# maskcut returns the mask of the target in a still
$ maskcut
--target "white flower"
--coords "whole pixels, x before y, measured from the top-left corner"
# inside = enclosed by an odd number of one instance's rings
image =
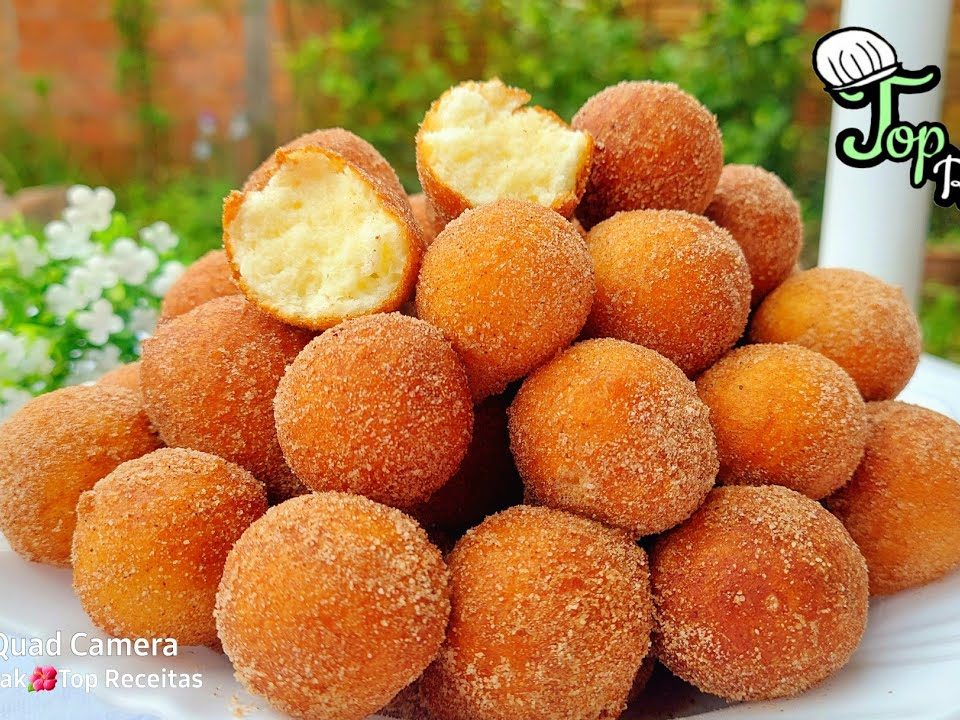
[[[18,265],[18,269],[21,277],[28,277],[32,275],[36,269],[44,265],[47,261],[47,256],[40,247],[35,237],[27,235],[14,242],[13,249]]]
[[[210,159],[212,155],[212,146],[210,142],[203,138],[199,138],[192,144],[191,152],[194,159],[199,162],[204,162]]]
[[[86,304],[83,297],[72,289],[60,284],[53,284],[47,288],[44,294],[44,301],[47,309],[57,317],[63,319],[70,313],[81,308]]]
[[[74,185],[67,190],[67,201],[68,205],[63,214],[63,218],[72,226],[85,228],[89,231],[103,231],[111,225],[111,212],[114,207],[116,199],[114,193],[106,187],[98,187],[94,189],[84,185]]]
[[[76,326],[87,331],[87,339],[95,345],[104,345],[112,334],[120,332],[124,326],[122,318],[114,313],[112,304],[107,299],[101,298],[91,305],[90,310],[77,313],[75,320]]]
[[[217,123],[216,118],[211,112],[203,112],[198,115],[197,124],[198,131],[201,136],[208,137],[213,136],[216,132]]]
[[[128,324],[129,329],[140,339],[147,337],[152,334],[156,327],[158,317],[158,313],[155,309],[147,307],[138,307],[131,310],[130,320]]]
[[[174,283],[178,280],[185,270],[185,266],[181,263],[177,261],[170,261],[163,265],[160,272],[152,282],[150,288],[151,292],[157,297],[163,297]]]
[[[68,273],[65,286],[78,297],[82,307],[93,302],[101,297],[104,290],[112,288],[118,283],[118,274],[111,259],[98,255],[88,260],[85,265],[73,267]]]
[[[24,390],[17,388],[2,388],[0,391],[0,424],[11,416],[24,405],[32,399],[32,394]]]
[[[242,112],[238,112],[232,117],[228,127],[228,137],[233,141],[237,141],[241,140],[249,135],[250,127],[246,114]]]
[[[164,253],[172,249],[178,244],[179,240],[178,236],[173,232],[168,223],[159,221],[141,229],[140,234],[140,238],[147,244],[152,246],[160,253]]]
[[[72,226],[60,220],[49,223],[45,228],[44,232],[46,239],[46,248],[52,258],[61,260],[74,258],[79,259],[84,259],[93,253],[94,247],[89,238],[89,232],[88,228]]]
[[[112,245],[109,256],[113,269],[124,283],[131,285],[139,285],[145,282],[147,276],[158,267],[158,259],[156,253],[150,249],[139,246],[131,238],[120,238]]]
[[[23,338],[8,331],[0,331],[0,364],[0,368],[5,369],[6,373],[15,373],[19,378],[19,369],[22,364],[27,352],[27,345]]]
[[[70,372],[66,380],[66,384],[71,385],[86,383],[96,380],[105,373],[120,365],[120,349],[115,345],[109,344],[101,348],[93,348],[85,351],[80,358],[72,362]]]

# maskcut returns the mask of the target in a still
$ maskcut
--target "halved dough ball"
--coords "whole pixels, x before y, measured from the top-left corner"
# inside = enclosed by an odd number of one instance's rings
[[[520,505],[493,516],[466,534],[449,557],[452,609],[446,643],[421,681],[421,695],[435,720],[540,720],[547,718],[590,720],[619,717],[648,648],[652,621],[646,553],[625,533],[558,510]]]
[[[121,365],[109,371],[99,378],[97,383],[102,386],[118,387],[125,388],[134,392],[139,396],[140,361]]]
[[[191,450],[167,448],[122,464],[81,496],[77,508],[78,519],[73,541],[73,586],[79,600],[94,624],[114,636],[136,638],[173,638],[180,644],[219,647],[213,613],[215,598],[228,552],[247,527],[268,509],[265,488],[250,473],[216,456]]]
[[[870,589],[873,594],[888,594],[934,581],[960,566],[960,425],[950,418],[928,409],[897,401],[868,403],[869,434],[863,459],[850,482],[826,501],[827,506],[843,523],[865,556],[869,569]]]
[[[457,355],[439,330],[420,320],[396,313],[374,315],[345,322],[314,339],[288,368],[279,385],[275,403],[276,428],[283,453],[296,475],[312,489],[354,492],[397,507],[407,508],[427,498],[455,473],[469,446],[473,422],[473,409],[465,371]]]
[[[803,244],[803,225],[799,206],[792,192],[780,178],[771,172],[755,166],[734,164],[724,166],[714,197],[706,211],[706,216],[730,232],[743,251],[750,268],[753,287],[752,302],[755,305],[793,273]]]
[[[859,644],[866,625],[868,596],[867,567],[860,552],[841,524],[817,502],[781,486],[740,486],[716,488],[689,521],[659,539],[651,554],[651,570],[657,621],[654,644],[658,659],[675,674],[704,691],[731,700],[758,700],[791,696],[807,690],[843,667]]]
[[[234,282],[226,253],[222,250],[215,250],[207,253],[189,266],[184,273],[169,289],[162,301],[160,319],[168,319],[178,316],[211,299],[238,294],[240,290]]]
[[[450,608],[447,570],[440,554],[417,523],[401,512],[359,496],[339,493],[316,493],[295,498],[271,509],[245,532],[229,554],[217,598],[216,622],[223,649],[232,662],[239,680],[252,692],[261,695],[282,712],[306,720],[361,720],[385,705],[396,693],[416,679],[435,656],[444,638]]]
[[[576,215],[587,229],[621,211],[644,209],[671,209],[702,213],[710,203],[722,171],[723,151],[721,135],[715,116],[696,99],[673,84],[648,81],[633,81],[608,87],[587,100],[571,121],[574,128],[590,132],[598,143],[588,183]]]
[[[76,522],[76,507],[80,495],[123,462],[139,457],[162,446],[142,408],[137,394],[125,388],[95,385],[67,387],[35,398],[0,425],[0,528],[13,550],[28,560],[66,567],[70,565],[70,546]]]
[[[612,337],[636,343],[657,351],[676,364],[691,377],[708,367],[733,346],[743,333],[749,317],[751,292],[750,271],[743,253],[729,233],[703,217],[673,210],[643,210],[621,213],[593,228],[586,238],[596,271],[597,292],[584,334],[595,337]]]
[[[325,128],[306,133],[283,145],[253,171],[245,182],[242,190],[260,189],[265,186],[280,164],[278,153],[291,151],[308,147],[320,147],[337,153],[378,180],[396,194],[405,194],[402,185],[395,171],[386,159],[368,142],[351,132],[342,128]]]
[[[710,420],[716,435],[720,464],[719,481],[724,484],[783,485],[818,500],[834,491],[849,480],[862,456],[867,434],[866,408],[854,382],[842,368],[824,356],[801,346],[766,344],[742,347],[731,352],[698,378],[697,388],[702,399],[710,409]]]
[[[901,289],[860,271],[837,268],[815,268],[791,276],[767,297],[755,312],[750,329],[750,341],[762,343],[795,343],[817,351],[832,359],[851,375],[866,401],[892,399],[905,387],[917,366],[922,348],[918,321]]]
[[[312,337],[309,332],[285,325],[252,305],[241,295],[215,299],[160,325],[155,335],[144,342],[141,364],[141,392],[146,410],[162,438],[169,446],[184,447],[218,455],[247,469],[266,485],[273,502],[305,492],[305,488],[293,475],[284,460],[276,436],[272,408],[276,388],[285,369]]]
[[[239,287],[252,302],[282,320],[305,328],[326,329],[349,317],[399,309],[412,293],[423,249],[421,233],[405,195],[396,191],[344,156],[322,146],[310,145],[292,150],[277,150],[271,175],[261,186],[233,193],[225,200],[223,218],[225,248]]]
[[[699,506],[717,478],[717,454],[706,407],[698,397],[694,386],[677,367],[655,352],[622,340],[600,339],[579,343],[533,373],[523,384],[510,409],[511,447],[530,499],[537,503],[574,512],[629,531],[635,537],[661,532],[684,520]]]
[[[593,141],[589,133],[573,129],[554,113],[539,107],[525,107],[532,97],[526,91],[504,85],[498,78],[484,82],[464,82],[447,90],[428,110],[416,138],[416,152],[418,176],[439,223],[445,224],[466,210],[502,198],[518,199],[536,203],[570,217],[585,189],[593,150]]]
[[[424,259],[417,288],[416,315],[441,329],[464,361],[475,401],[503,391],[507,384],[528,374],[575,339],[589,314],[594,292],[594,273],[585,242],[569,222],[556,213],[534,203],[515,200],[499,200],[467,212],[446,227],[430,247]]]

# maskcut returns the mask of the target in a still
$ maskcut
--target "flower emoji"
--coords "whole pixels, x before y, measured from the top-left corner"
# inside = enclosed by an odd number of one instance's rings
[[[156,254],[153,250],[139,246],[131,238],[120,238],[112,245],[109,256],[113,268],[123,282],[130,285],[139,285],[145,282],[147,276],[158,267],[158,259]]]
[[[841,91],[866,86],[896,73],[901,67],[895,50],[883,37],[868,29],[858,27],[840,28],[826,35],[819,40],[814,50],[814,69],[829,91]]]
[[[28,692],[43,691],[51,691],[56,687],[57,679],[57,670],[51,666],[37,666],[30,678],[30,682],[28,686]]]
[[[43,231],[46,238],[46,248],[52,258],[62,260],[74,258],[83,259],[90,256],[95,249],[89,238],[89,233],[86,228],[74,226],[60,220],[49,223]]]
[[[68,207],[64,211],[63,216],[67,223],[76,227],[83,227],[95,232],[107,229],[111,223],[111,213],[115,204],[115,195],[109,188],[101,187],[94,189],[84,185],[75,185],[67,190]]]
[[[179,240],[178,236],[173,232],[168,223],[159,221],[141,229],[140,233],[140,237],[143,242],[151,246],[159,253],[164,253],[172,249],[178,244]]]
[[[89,310],[77,313],[75,323],[78,328],[86,331],[88,340],[95,345],[102,345],[107,342],[111,334],[117,333],[123,330],[124,326],[122,318],[113,312],[113,307],[109,300],[102,298],[93,303]]]

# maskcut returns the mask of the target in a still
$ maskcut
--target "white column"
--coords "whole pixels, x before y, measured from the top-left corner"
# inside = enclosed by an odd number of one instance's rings
[[[823,216],[819,253],[819,265],[860,269],[901,287],[914,304],[918,303],[923,268],[924,244],[928,228],[933,189],[932,182],[918,190],[911,187],[909,180],[909,162],[897,163],[887,162],[870,169],[848,167],[838,160],[834,148],[836,136],[843,128],[856,127],[866,131],[869,127],[869,109],[848,110],[833,105]],[[843,0],[839,27],[860,26],[877,32],[892,44],[905,68],[918,69],[931,64],[939,65],[944,74],[936,90],[923,94],[901,95],[900,118],[912,122],[939,120],[947,82],[946,71],[952,0],[922,0],[915,2],[900,0]],[[952,138],[954,145],[960,138]]]

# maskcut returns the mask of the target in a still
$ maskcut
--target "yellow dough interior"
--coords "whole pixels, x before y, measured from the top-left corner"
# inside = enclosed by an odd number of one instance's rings
[[[424,148],[430,166],[443,183],[460,193],[475,206],[501,198],[523,199],[550,207],[575,190],[578,171],[589,141],[586,133],[573,130],[550,115],[533,108],[523,108],[525,100],[498,80],[482,83],[466,83],[453,88],[438,105],[423,138]]]
[[[376,310],[395,291],[403,276],[409,250],[402,224],[382,207],[382,201],[370,183],[348,164],[319,152],[293,151],[261,191],[248,191],[228,230],[234,245],[233,256],[246,283],[277,311],[304,318],[345,317]]]

